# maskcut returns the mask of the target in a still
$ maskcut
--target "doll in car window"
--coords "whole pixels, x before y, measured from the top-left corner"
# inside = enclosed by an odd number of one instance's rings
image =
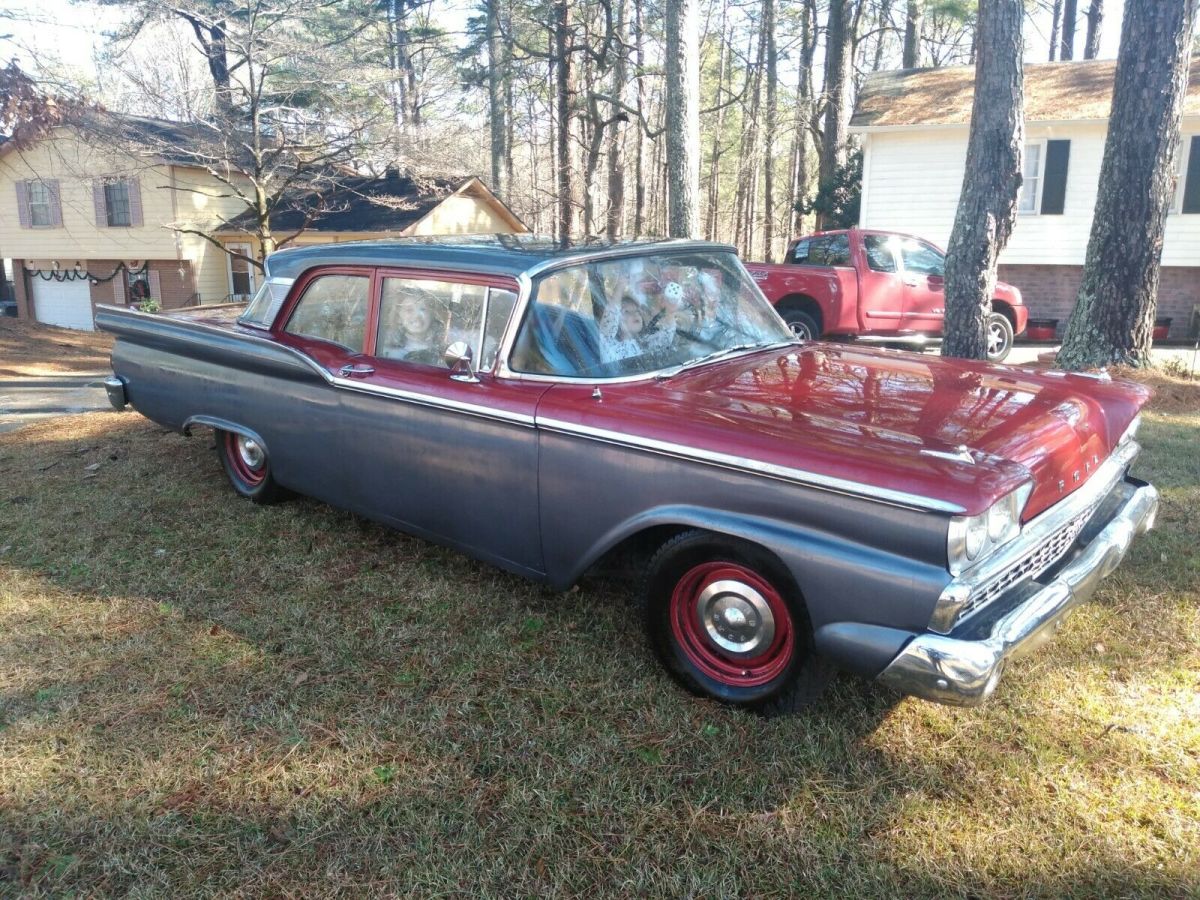
[[[444,341],[444,325],[438,314],[437,307],[432,298],[422,291],[414,291],[406,294],[400,302],[391,308],[392,313],[387,331],[389,338],[380,355],[388,358],[433,365],[441,364],[442,345]]]
[[[676,331],[675,314],[683,298],[683,289],[678,283],[670,282],[663,289],[664,311],[658,315],[655,328],[649,326],[653,317],[648,307],[632,292],[619,293],[620,302],[608,302],[598,323],[600,351],[605,362],[613,362],[663,350],[673,343]]]

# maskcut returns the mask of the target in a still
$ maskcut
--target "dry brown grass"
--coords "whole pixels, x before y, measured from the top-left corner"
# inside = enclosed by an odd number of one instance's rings
[[[81,331],[44,325],[26,320],[0,317],[0,376],[39,376],[72,373],[91,374],[108,370],[113,337],[106,333]]]
[[[1200,510],[1199,414],[1147,414],[1143,469],[1164,491],[1161,529],[1138,541],[1126,565],[1042,652],[1014,666],[992,704],[970,712],[899,699],[858,680],[840,680],[820,710],[768,722],[685,696],[660,672],[644,645],[623,588],[603,582],[560,595],[308,500],[260,509],[231,495],[206,437],[183,439],[130,414],[94,414],[42,423],[0,440],[0,892],[25,895],[416,895],[1071,896],[1200,894]]]

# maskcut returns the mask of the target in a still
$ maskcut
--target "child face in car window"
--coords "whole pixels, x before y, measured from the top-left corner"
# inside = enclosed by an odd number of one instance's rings
[[[634,300],[627,298],[622,303],[621,326],[625,338],[635,338],[645,329],[645,314],[641,306]]]
[[[433,314],[424,298],[416,296],[409,296],[403,301],[400,307],[400,324],[407,335],[419,337],[427,335],[432,328],[434,320]]]

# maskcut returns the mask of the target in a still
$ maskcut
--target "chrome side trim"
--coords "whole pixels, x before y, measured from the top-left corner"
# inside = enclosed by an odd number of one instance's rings
[[[1007,661],[1030,652],[1051,637],[1063,619],[1077,606],[1089,600],[1101,580],[1120,565],[1134,537],[1153,527],[1159,499],[1155,487],[1144,485],[1134,489],[1126,502],[1100,533],[1054,580],[994,623],[985,639],[969,640],[928,633],[915,636],[878,677],[880,681],[904,693],[951,705],[974,706],[986,700],[997,687]]]
[[[405,390],[366,384],[358,380],[335,377],[329,377],[331,385],[352,391],[384,397],[426,407],[455,412],[532,428],[536,422],[532,415],[501,410],[481,405],[461,402]]]
[[[975,594],[1035,552],[1040,545],[1077,516],[1104,498],[1124,476],[1125,470],[1137,455],[1141,447],[1130,439],[1117,447],[1084,485],[1025,525],[1018,536],[950,582],[939,597],[928,626],[933,631],[944,634],[985,606],[981,605],[968,609],[965,615],[959,616]]]
[[[549,418],[538,417],[537,425],[540,430],[599,441],[632,449],[766,477],[849,496],[858,497],[916,510],[956,514],[964,512],[963,508],[953,503],[905,492],[882,488],[733,455],[720,453]]]

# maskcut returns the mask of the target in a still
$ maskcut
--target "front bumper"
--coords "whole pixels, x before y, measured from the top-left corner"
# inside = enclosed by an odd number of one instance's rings
[[[1134,537],[1153,527],[1158,505],[1158,494],[1153,486],[1128,478],[1122,485],[1122,502],[1108,521],[1078,552],[1043,582],[1033,582],[1018,604],[1002,614],[981,623],[971,623],[962,633],[946,635],[926,633],[915,636],[880,674],[878,680],[904,693],[946,704],[966,706],[980,705],[995,690],[1008,660],[1027,653],[1048,640],[1071,610],[1091,597],[1100,581],[1120,565]]]

